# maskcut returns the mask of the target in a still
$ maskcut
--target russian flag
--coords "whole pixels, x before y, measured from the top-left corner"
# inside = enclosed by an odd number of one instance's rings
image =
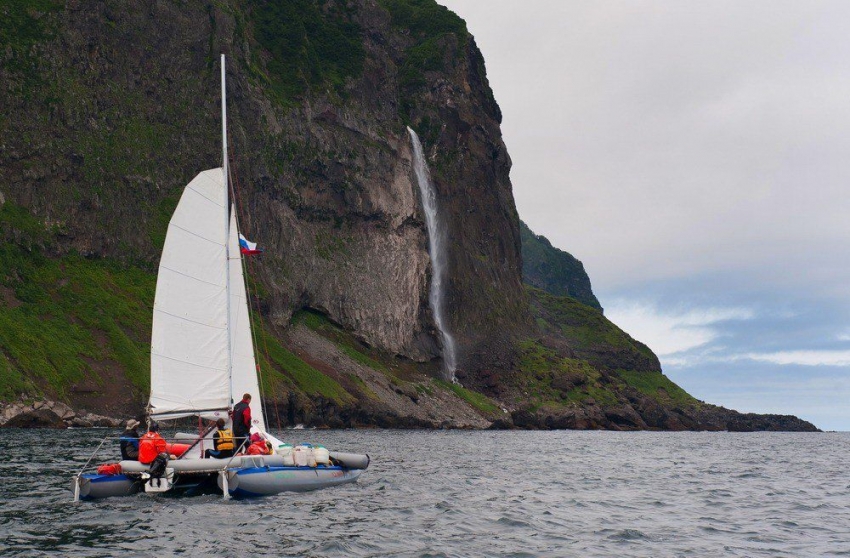
[[[257,248],[257,244],[249,241],[240,233],[239,236],[239,241],[241,254],[247,256],[259,254],[263,252],[263,250]]]

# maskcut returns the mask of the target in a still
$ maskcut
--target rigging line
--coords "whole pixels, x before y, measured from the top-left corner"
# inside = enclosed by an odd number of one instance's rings
[[[237,231],[239,231],[239,215],[241,208],[241,199],[238,194],[238,174],[234,168],[235,160],[234,164],[228,166],[228,176],[233,202],[235,209],[234,214],[236,218],[237,226]],[[258,378],[258,389],[260,392],[260,405],[264,417],[269,416],[266,409],[263,385],[263,373],[258,361],[255,361],[256,370]],[[249,326],[253,325],[254,321],[251,316],[250,299],[251,291],[250,286],[248,281],[244,281],[248,306],[248,310]],[[252,337],[252,342],[255,355],[259,353],[258,348],[256,327],[249,327]],[[240,249],[241,266],[243,277],[248,277],[253,276],[246,273],[246,258],[242,257]],[[278,425],[280,425],[279,412],[275,404]],[[259,327],[262,327],[259,311],[258,307],[257,321],[260,321]],[[268,352],[266,351],[265,356],[268,362]]]
[[[275,402],[274,406],[277,424],[279,430],[282,430],[282,427],[280,419],[279,407],[278,402]],[[268,348],[268,344],[265,334],[262,339],[264,347],[264,354],[268,362],[270,362],[269,352]],[[258,296],[255,296],[255,302],[257,309],[257,318],[261,323],[260,304]],[[249,267],[254,265],[249,263]],[[252,268],[252,274],[253,272],[253,266]]]
[[[227,370],[227,368],[217,368],[212,366],[208,366],[201,364],[194,363],[186,360],[170,357],[152,350],[151,354],[161,358],[175,362],[209,370],[213,370],[218,372],[222,372]]]
[[[246,295],[249,308],[249,321],[253,323],[257,323],[257,328],[251,328],[253,342],[255,354],[259,354],[258,331],[261,331],[263,326],[259,297],[255,292],[254,299],[256,310],[256,319],[254,320],[251,315],[250,298],[251,291],[246,282]],[[238,194],[238,171],[234,168],[233,173],[232,188],[234,201],[237,209],[237,222],[238,220],[238,214],[241,209],[241,199]],[[268,342],[265,335],[261,335],[264,350],[262,354],[266,359],[267,363],[271,362],[268,347]],[[247,265],[250,271],[247,275],[251,277],[258,277],[255,273],[253,264],[249,258],[243,258],[243,268]],[[282,430],[279,407],[276,400],[273,405],[278,429]],[[263,371],[257,362],[257,371],[260,382],[258,387],[262,388]],[[261,404],[263,407],[264,416],[270,416],[267,414],[264,399],[261,395]],[[246,216],[250,219],[250,213]],[[246,264],[244,260],[248,260]]]

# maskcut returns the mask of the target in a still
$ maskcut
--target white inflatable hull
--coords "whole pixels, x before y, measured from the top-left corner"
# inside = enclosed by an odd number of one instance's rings
[[[347,469],[335,466],[327,467],[262,467],[242,469],[229,472],[228,477],[228,488],[231,495],[238,498],[243,498],[274,495],[283,492],[305,492],[355,482],[362,473],[363,469]],[[219,476],[218,485],[222,489],[222,480]]]

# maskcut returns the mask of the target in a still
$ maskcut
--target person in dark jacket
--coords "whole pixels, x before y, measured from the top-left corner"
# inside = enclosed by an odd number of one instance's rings
[[[213,436],[214,449],[205,451],[205,458],[228,458],[234,456],[235,444],[233,434],[231,430],[225,429],[225,419],[219,418],[216,424],[217,430]]]
[[[236,448],[242,447],[243,452],[250,444],[251,412],[249,407],[252,398],[249,393],[245,393],[241,401],[234,406],[232,414],[233,432],[235,440]]]
[[[138,420],[133,419],[129,419],[126,424],[126,427],[119,438],[121,455],[122,460],[138,460],[139,444],[139,436],[137,428],[140,424]]]

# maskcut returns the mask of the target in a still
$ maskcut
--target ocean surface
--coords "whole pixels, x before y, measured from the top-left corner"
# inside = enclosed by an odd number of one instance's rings
[[[775,557],[850,556],[850,433],[797,434],[793,433],[503,432],[360,430],[298,430],[279,433],[284,441],[321,443],[334,450],[370,453],[374,461],[357,484],[304,494],[285,494],[256,500],[224,501],[219,497],[171,498],[143,494],[91,502],[72,503],[71,478],[104,436],[119,433],[101,429],[47,431],[0,429],[0,556],[263,556],[558,557],[770,556]],[[117,459],[117,446],[103,453]]]

